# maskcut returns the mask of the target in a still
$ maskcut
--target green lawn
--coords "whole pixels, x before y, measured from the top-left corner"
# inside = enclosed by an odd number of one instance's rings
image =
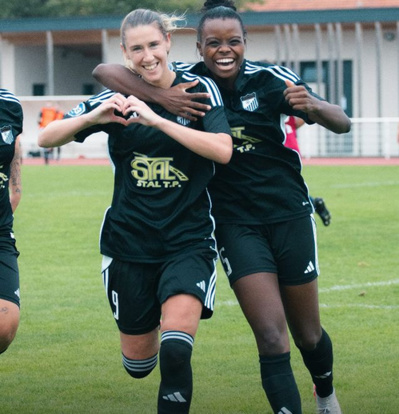
[[[0,414],[61,414],[155,414],[159,377],[158,369],[141,381],[131,379],[122,368],[117,329],[108,306],[100,274],[101,259],[98,247],[99,231],[105,209],[110,204],[112,189],[112,172],[109,166],[37,166],[23,165],[23,197],[15,218],[15,229],[20,256],[21,289],[22,304],[20,329],[14,342],[6,353],[0,356]],[[323,197],[332,214],[332,224],[325,228],[317,217],[321,274],[319,280],[322,321],[333,340],[335,352],[335,384],[344,414],[397,414],[399,407],[398,381],[399,357],[399,167],[305,166],[304,173],[312,195]],[[271,413],[260,384],[258,358],[254,340],[221,269],[219,273],[216,312],[211,320],[202,322],[196,339],[193,356],[194,392],[191,414],[246,414]],[[292,362],[302,397],[304,414],[315,412],[310,377],[303,365],[298,350],[292,349]]]

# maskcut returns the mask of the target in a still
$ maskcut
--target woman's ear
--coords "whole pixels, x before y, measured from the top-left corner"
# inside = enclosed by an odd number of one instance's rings
[[[120,42],[121,51],[122,49],[122,54],[125,66],[127,68],[132,71],[134,71],[133,65],[129,57],[123,44],[121,43]]]
[[[202,46],[201,48],[201,43],[197,41],[196,44],[197,50],[201,57],[203,57]]]
[[[171,48],[171,35],[172,34],[168,33],[166,35],[166,44],[167,42],[166,49],[168,56]]]
[[[126,54],[126,50],[123,44],[121,43],[120,42],[120,46],[124,60],[128,59],[127,58]]]

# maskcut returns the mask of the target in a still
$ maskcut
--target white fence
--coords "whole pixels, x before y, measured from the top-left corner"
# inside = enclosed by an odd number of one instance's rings
[[[352,118],[352,127],[350,132],[346,134],[335,134],[317,125],[305,125],[298,130],[298,139],[301,153],[304,158],[321,157],[382,157],[384,158],[399,157],[399,118]]]
[[[352,118],[352,130],[346,134],[337,135],[317,125],[305,125],[298,130],[299,144],[303,158],[328,157],[380,157],[384,158],[399,157],[399,146],[398,137],[399,117],[397,118]],[[22,136],[23,154],[25,158],[31,153],[39,151],[37,144],[38,129],[38,120],[41,107],[48,102],[56,103],[66,113],[80,102],[88,98],[87,96],[48,96],[46,97],[19,97],[24,111],[24,131]],[[107,136],[103,132],[89,137],[83,145],[78,143],[70,143],[62,148],[62,158],[104,158],[108,157],[107,148]]]

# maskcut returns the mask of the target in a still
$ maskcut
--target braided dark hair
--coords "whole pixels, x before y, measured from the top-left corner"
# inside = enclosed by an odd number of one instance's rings
[[[234,4],[234,0],[206,0],[201,10],[201,12],[205,12],[213,8],[221,6],[226,7],[232,8],[234,11],[238,11],[237,10]]]
[[[208,20],[219,19],[225,20],[226,19],[234,19],[238,21],[241,27],[243,32],[244,38],[246,37],[246,31],[242,19],[238,13],[233,0],[206,0],[201,10],[203,14],[198,24],[197,31],[197,41],[201,42],[204,23]]]

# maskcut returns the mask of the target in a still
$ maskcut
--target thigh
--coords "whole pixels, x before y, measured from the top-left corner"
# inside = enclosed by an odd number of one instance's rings
[[[190,334],[194,339],[198,328],[203,306],[200,300],[195,296],[187,294],[180,294],[170,297],[162,304],[162,315],[161,332],[170,330],[177,331],[181,331]]]
[[[120,336],[121,350],[124,356],[130,359],[136,360],[140,360],[149,358],[153,356],[158,353],[159,349],[159,331],[158,327],[153,330],[145,334],[139,335],[130,335],[120,332]]]
[[[293,338],[297,346],[302,348],[311,350],[318,342],[322,333],[321,329],[318,298],[318,285],[316,279],[309,283],[296,286],[281,286],[281,293],[284,305],[288,324]]]
[[[20,316],[20,311],[19,307],[14,303],[4,299],[0,299],[0,352],[7,348],[14,338],[16,334],[18,328]]]
[[[263,226],[251,226],[227,224],[223,224],[216,227],[216,235],[220,259],[231,286],[238,280],[243,277],[251,274],[262,273],[277,273],[277,268],[267,236],[265,236]]]
[[[121,332],[128,335],[142,335],[153,331],[159,326],[161,310],[160,304],[156,294],[159,272],[158,273],[159,265],[155,264],[121,262],[112,258],[103,257],[103,281],[114,318]]]
[[[246,276],[240,279],[236,282],[232,286],[244,314],[254,333],[260,354],[272,354],[286,352],[289,350],[289,341],[284,310],[280,294],[279,286],[276,274],[266,273],[259,273]]]

